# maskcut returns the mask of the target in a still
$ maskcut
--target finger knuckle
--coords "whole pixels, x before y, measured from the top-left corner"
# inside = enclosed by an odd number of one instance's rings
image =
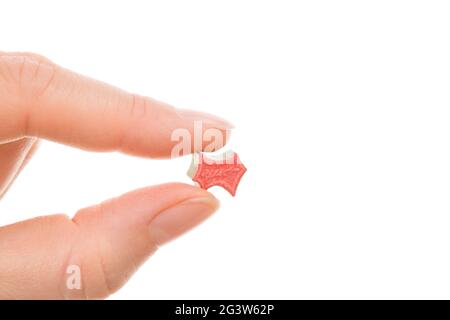
[[[144,97],[137,94],[132,94],[131,97],[131,102],[127,105],[127,109],[126,110],[130,118],[142,118],[146,116],[149,110],[149,106],[148,99]]]
[[[48,88],[54,76],[56,69],[56,65],[46,58],[37,54],[24,52],[26,53],[18,53],[0,54],[0,81],[2,82],[2,86],[8,88],[10,92],[16,93],[23,97],[35,97],[40,94]]]
[[[67,297],[70,299],[76,298],[87,299],[102,299],[106,298],[113,293],[108,275],[108,271],[105,265],[102,250],[102,244],[99,238],[95,236],[95,226],[98,224],[102,210],[102,205],[96,206],[80,210],[72,220],[78,228],[79,237],[76,245],[71,254],[69,266],[74,266],[78,268],[82,279],[80,288],[76,291],[70,291]]]

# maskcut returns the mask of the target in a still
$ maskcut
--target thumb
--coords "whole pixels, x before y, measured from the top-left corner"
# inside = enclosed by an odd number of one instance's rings
[[[145,260],[161,245],[175,238],[201,222],[217,209],[218,201],[208,192],[192,186],[181,184],[165,184],[134,191],[91,207],[80,210],[72,220],[63,215],[56,215],[36,218],[0,228],[0,298],[27,299],[63,299],[104,298],[119,289]],[[79,277],[79,285],[69,286],[68,276]]]

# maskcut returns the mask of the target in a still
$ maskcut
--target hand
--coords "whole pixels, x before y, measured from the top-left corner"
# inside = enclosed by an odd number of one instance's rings
[[[62,214],[43,216],[0,228],[0,298],[21,299],[57,299],[104,298],[119,289],[143,262],[161,245],[173,239],[201,222],[217,209],[218,201],[208,192],[193,186],[177,183],[172,183],[136,190],[93,206],[79,210],[72,219]],[[210,115],[192,111],[176,109],[166,104],[119,89],[74,73],[61,67],[38,55],[26,53],[0,53],[0,197],[5,192],[36,149],[39,137],[83,149],[98,151],[118,151],[139,156],[159,158],[169,157],[175,142],[171,141],[171,132],[178,128],[184,128],[192,132],[194,121],[202,121],[204,130],[215,127],[225,135],[230,125],[225,121]],[[67,286],[68,273],[71,269],[76,277],[77,267],[81,278],[81,289]],[[209,144],[204,142],[198,147],[192,146],[192,152]]]

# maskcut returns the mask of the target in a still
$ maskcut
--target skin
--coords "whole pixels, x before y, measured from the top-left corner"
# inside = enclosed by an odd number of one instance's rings
[[[63,214],[42,216],[10,225],[0,227],[0,299],[100,299],[106,297],[120,288],[144,261],[162,245],[174,239],[203,221],[219,207],[218,201],[208,192],[193,186],[177,183],[170,183],[136,190],[78,211],[72,219]],[[94,151],[119,151],[127,154],[153,158],[169,158],[174,144],[170,138],[172,130],[183,127],[193,133],[194,121],[202,120],[204,131],[213,128],[220,130],[226,137],[231,125],[218,117],[194,111],[177,109],[159,101],[125,91],[67,70],[39,55],[28,53],[12,53],[0,52],[0,197],[4,195],[15,178],[36,150],[40,139],[47,139],[82,149]],[[67,289],[67,267],[73,265],[79,266],[82,283],[80,290]],[[205,148],[210,142],[204,141],[201,149]],[[190,151],[196,151],[194,144]]]

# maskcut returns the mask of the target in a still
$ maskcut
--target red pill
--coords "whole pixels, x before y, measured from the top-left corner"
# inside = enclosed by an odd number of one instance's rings
[[[225,189],[233,196],[235,196],[237,188],[242,177],[248,169],[241,163],[238,155],[234,152],[228,152],[212,158],[207,157],[202,153],[194,155],[193,162],[189,171],[188,175],[204,189],[208,189],[213,186],[219,186]]]

